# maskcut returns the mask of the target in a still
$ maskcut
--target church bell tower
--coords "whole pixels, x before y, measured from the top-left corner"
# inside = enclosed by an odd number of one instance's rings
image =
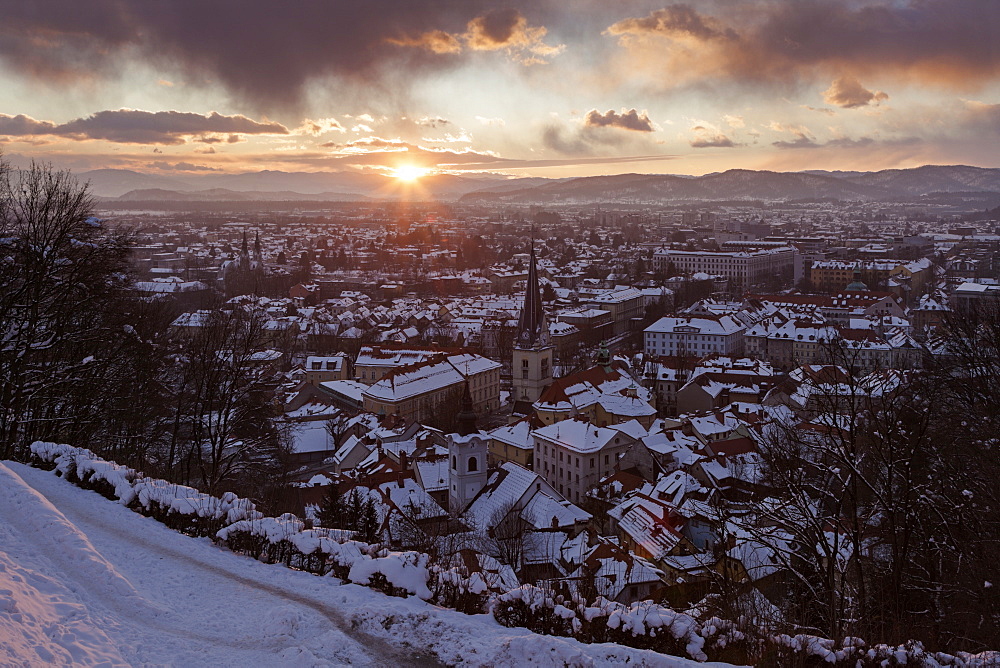
[[[520,316],[513,354],[513,400],[532,403],[538,399],[544,389],[552,382],[553,366],[553,346],[551,345],[547,321],[543,307],[538,278],[536,257],[532,244],[524,305]]]

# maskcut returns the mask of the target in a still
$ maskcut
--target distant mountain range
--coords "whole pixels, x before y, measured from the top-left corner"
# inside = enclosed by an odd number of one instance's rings
[[[146,201],[193,202],[218,201],[359,201],[369,199],[455,200],[465,203],[550,204],[607,203],[677,203],[701,201],[889,201],[906,202],[936,200],[963,201],[980,208],[982,202],[1000,203],[1000,169],[963,166],[925,166],[917,168],[862,172],[830,172],[824,171],[778,172],[735,169],[696,177],[658,174],[631,174],[563,179],[523,178],[512,179],[493,175],[428,175],[409,187],[396,179],[381,175],[350,172],[294,172],[266,171],[237,174],[200,174],[177,176],[164,176],[125,170],[101,169],[78,174],[82,181],[89,181],[92,193],[104,200],[128,202]]]

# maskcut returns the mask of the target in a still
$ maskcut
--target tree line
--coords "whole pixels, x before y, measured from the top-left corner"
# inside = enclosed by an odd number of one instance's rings
[[[135,290],[130,254],[136,236],[133,230],[111,226],[95,217],[93,197],[69,174],[38,163],[19,170],[0,160],[0,458],[27,460],[29,444],[39,439],[87,446],[104,457],[214,494],[230,489],[251,494],[265,506],[275,501],[286,471],[287,439],[275,419],[271,360],[262,351],[281,345],[265,327],[266,315],[252,304],[217,303],[189,335],[175,333],[169,326],[179,313],[168,302],[142,298]]]

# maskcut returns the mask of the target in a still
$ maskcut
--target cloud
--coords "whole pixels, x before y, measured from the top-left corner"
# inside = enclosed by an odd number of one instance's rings
[[[450,120],[440,117],[429,117],[425,116],[415,121],[418,126],[436,128],[452,125]]]
[[[301,125],[292,131],[292,134],[318,136],[335,131],[343,134],[346,130],[336,119],[332,118],[323,118],[314,120],[310,119],[305,119]]]
[[[611,127],[640,132],[653,132],[655,128],[645,111],[639,113],[635,108],[628,110],[622,109],[621,113],[610,110],[602,114],[595,109],[588,112],[584,119],[585,126],[592,127]]]
[[[719,134],[711,135],[701,134],[690,141],[690,145],[695,148],[704,148],[717,147],[730,148],[740,146],[724,134]]]
[[[773,121],[766,126],[772,131],[791,134],[795,138],[790,140],[779,140],[772,142],[773,146],[779,149],[790,149],[813,148],[820,146],[815,140],[815,137],[809,129],[801,125],[787,124],[775,121]]]
[[[480,122],[483,125],[487,126],[491,126],[504,127],[505,123],[504,119],[499,117],[491,118],[479,116],[475,116],[476,120]]]
[[[836,112],[834,110],[827,108],[821,108],[815,107],[808,105],[799,105],[804,109],[815,112],[824,114],[830,116],[836,115]]]
[[[466,51],[504,51],[514,60],[526,65],[545,63],[547,58],[558,54],[565,49],[565,45],[550,45],[543,42],[548,32],[544,26],[530,26],[527,19],[518,9],[506,8],[489,11],[468,21],[464,33],[450,33],[437,29],[417,34],[407,34],[386,38],[388,43],[406,47],[415,47],[437,54],[456,54]]]
[[[1000,135],[1000,104],[990,104],[966,99],[963,103],[963,108],[956,118],[967,128],[978,135]]]
[[[430,143],[471,143],[473,140],[471,136],[463,130],[458,134],[446,133],[441,137],[422,137],[421,140]]]
[[[278,12],[271,2],[195,2],[191,0],[159,0],[152,2],[46,0],[42,6],[31,2],[5,2],[0,29],[0,62],[28,80],[40,80],[59,85],[121,77],[137,64],[146,64],[174,83],[221,86],[236,98],[262,111],[300,109],[312,82],[329,78],[384,99],[387,94],[403,96],[415,73],[452,68],[463,62],[454,55],[479,50],[503,50],[525,62],[544,58],[562,49],[543,43],[547,28],[533,25],[517,10],[495,10],[495,3],[484,0],[465,0],[459,3],[434,0],[374,0],[284,4]],[[418,39],[420,48],[398,49],[390,46]]]
[[[885,92],[866,89],[855,77],[843,76],[834,80],[829,88],[822,93],[825,103],[846,108],[855,108],[872,104],[876,106],[890,97]]]
[[[151,165],[154,168],[165,171],[177,171],[200,172],[208,171],[215,172],[219,172],[224,171],[220,168],[212,167],[203,165],[199,165],[183,161],[175,163],[158,162]]]
[[[441,30],[432,30],[415,36],[402,35],[402,36],[385,38],[389,43],[399,46],[420,48],[436,54],[457,54],[463,50],[462,44],[457,37]]]
[[[48,121],[39,121],[23,115],[15,116],[0,115],[0,134],[25,136],[38,135],[55,135],[77,140],[105,140],[117,143],[176,145],[185,143],[189,137],[214,133],[234,133],[284,135],[290,132],[280,123],[255,121],[243,115],[226,116],[215,112],[205,115],[187,112],[169,111],[152,112],[128,109],[99,111],[87,117],[59,124]],[[196,140],[203,143],[213,143],[211,136],[204,136]]]
[[[793,140],[781,140],[772,142],[773,146],[779,149],[789,149],[816,148],[822,145],[817,143],[814,138],[804,135],[800,135]]]
[[[810,136],[800,136],[792,141],[782,141],[774,142],[773,145],[780,149],[812,149],[816,148],[831,149],[865,149],[878,147],[887,148],[892,147],[896,148],[910,146],[921,143],[922,140],[916,137],[903,137],[888,139],[879,139],[869,136],[862,136],[857,138],[843,137],[837,137],[824,142],[818,142]]]
[[[700,14],[690,6],[679,4],[654,11],[646,17],[625,19],[614,24],[608,28],[607,32],[612,35],[643,34],[643,33],[658,34],[674,38],[690,37],[700,41],[723,39],[732,40],[737,38],[736,33],[716,19]]]
[[[331,141],[321,144],[320,147],[334,149],[337,153],[342,153],[383,151],[387,149],[398,150],[406,150],[407,144],[398,138],[393,140],[374,137],[368,137],[346,142],[337,142]]]
[[[671,86],[718,81],[744,86],[770,85],[789,88],[830,75],[854,79],[875,73],[955,88],[978,87],[998,78],[1000,55],[992,36],[1000,32],[1000,4],[992,0],[901,0],[897,2],[772,2],[756,0],[735,5],[724,3],[708,5],[727,9],[714,15],[700,12],[689,5],[679,4],[651,12],[648,16],[623,19],[607,27],[606,34],[619,38],[619,44],[632,53],[632,66],[644,67]],[[858,103],[857,95],[842,98],[849,103]]]
[[[39,121],[23,114],[15,116],[0,114],[0,135],[21,136],[44,135],[53,134],[57,126],[53,123],[48,121]]]

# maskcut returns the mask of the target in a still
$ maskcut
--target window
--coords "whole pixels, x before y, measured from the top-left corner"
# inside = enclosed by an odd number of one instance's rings
[[[468,472],[478,472],[478,462],[477,457],[473,456],[469,457],[467,467],[468,465]]]
[[[457,471],[458,467],[457,466],[457,457],[453,455],[452,458],[452,469]]]
[[[595,468],[595,458],[591,457],[593,458],[590,458],[590,468],[593,469]]]
[[[527,369],[529,365],[529,361],[527,359],[523,359],[522,362],[522,368],[523,368]]]
[[[607,455],[605,455],[604,460],[604,464],[607,465],[609,464],[609,456]]]

